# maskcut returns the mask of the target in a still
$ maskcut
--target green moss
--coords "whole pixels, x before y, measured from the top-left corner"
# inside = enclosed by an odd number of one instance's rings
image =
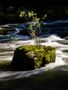
[[[35,68],[39,68],[46,65],[45,64],[51,63],[51,62],[55,62],[56,53],[55,52],[57,52],[55,51],[57,49],[54,48],[49,46],[47,47],[46,46],[43,46],[41,45],[39,47],[35,45],[24,45],[18,48],[15,51],[13,60],[15,60],[13,62],[15,61],[15,64],[17,59],[18,65],[21,59],[21,64],[20,65],[22,64],[22,61],[24,61],[26,63],[28,62],[28,63],[32,63],[34,66],[33,67],[34,67],[34,70]],[[26,57],[29,57],[26,59]],[[29,64],[26,64],[29,65]],[[32,62],[34,62],[32,63]],[[24,66],[22,65],[22,66]],[[25,57],[25,58],[24,58]],[[33,60],[33,61],[32,60]],[[31,61],[32,61],[32,62]],[[34,63],[34,64],[33,64]]]

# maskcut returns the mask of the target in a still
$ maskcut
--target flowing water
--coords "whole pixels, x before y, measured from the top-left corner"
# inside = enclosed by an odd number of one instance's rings
[[[31,89],[36,90],[46,90],[44,89],[51,90],[64,90],[68,89],[68,20],[57,20],[57,21],[43,22],[42,22],[44,25],[45,26],[41,28],[44,33],[44,34],[40,36],[41,40],[41,44],[44,45],[49,46],[56,47],[56,58],[55,63],[51,63],[42,68],[29,71],[2,71],[1,69],[0,74],[0,90],[33,90]],[[14,25],[8,24],[10,25],[5,25],[1,27],[6,27],[8,26],[13,27],[16,31],[12,33],[12,31],[10,32],[6,35],[0,35],[0,61],[4,61],[9,60],[11,61],[13,57],[13,53],[16,47],[18,47],[25,44],[34,44],[34,40],[29,37],[30,36],[24,35],[19,35],[18,33],[22,30],[26,29],[26,25],[28,24],[12,24]]]

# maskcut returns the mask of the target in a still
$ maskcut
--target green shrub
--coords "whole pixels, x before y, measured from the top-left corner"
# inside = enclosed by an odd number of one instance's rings
[[[25,20],[25,22],[38,22],[39,20],[38,16],[37,18],[37,13],[33,11],[25,10],[26,9],[22,10],[21,9],[19,16],[22,20]]]

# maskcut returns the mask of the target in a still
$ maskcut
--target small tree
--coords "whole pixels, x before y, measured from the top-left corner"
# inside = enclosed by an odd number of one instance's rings
[[[39,45],[40,43],[40,38],[38,37],[41,33],[41,28],[40,30],[41,25],[40,22],[40,18],[38,18],[36,13],[33,11],[26,11],[28,12],[24,11],[21,11],[20,13],[20,17],[25,18],[26,18],[27,22],[29,22],[27,26],[28,32],[33,39],[34,37],[35,44]],[[30,23],[28,20],[28,19],[31,21]]]
[[[40,44],[40,39],[39,35],[41,34],[40,23],[41,22],[35,22],[33,23],[29,23],[27,27],[28,29],[28,31],[31,37],[34,38],[35,44],[39,46]]]

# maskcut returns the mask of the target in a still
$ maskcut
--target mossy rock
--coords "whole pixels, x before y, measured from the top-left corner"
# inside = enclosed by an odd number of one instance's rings
[[[42,67],[49,63],[54,62],[55,62],[56,53],[56,49],[52,47],[48,46],[48,47],[40,45],[41,46],[31,45],[24,45],[20,47],[15,50],[13,59],[11,63],[11,66],[13,70],[30,70]]]
[[[0,30],[0,35],[6,35],[10,33],[17,31],[16,30],[8,26],[9,27],[1,27]]]

